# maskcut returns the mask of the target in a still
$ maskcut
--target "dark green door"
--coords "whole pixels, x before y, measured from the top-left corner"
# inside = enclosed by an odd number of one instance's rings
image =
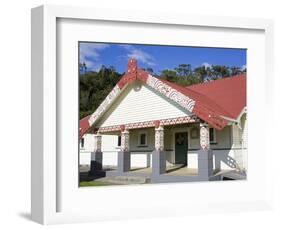
[[[178,164],[187,164],[187,157],[188,145],[187,132],[178,132],[180,133],[175,133],[175,163]]]

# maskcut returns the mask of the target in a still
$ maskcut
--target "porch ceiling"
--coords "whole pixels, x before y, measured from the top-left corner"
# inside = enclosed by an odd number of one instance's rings
[[[149,128],[154,127],[159,125],[164,126],[168,126],[180,124],[197,123],[199,122],[199,119],[195,116],[184,116],[186,117],[181,117],[166,119],[155,121],[149,121],[133,123],[116,125],[114,126],[101,127],[97,129],[93,130],[90,131],[93,132],[97,132],[104,133],[120,131],[120,130],[125,128],[126,129],[131,130],[129,129],[134,129]]]

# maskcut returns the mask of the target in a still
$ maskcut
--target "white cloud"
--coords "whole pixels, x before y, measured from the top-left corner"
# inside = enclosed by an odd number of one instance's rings
[[[242,65],[240,69],[243,71],[248,67],[246,65]]]
[[[102,64],[101,63],[97,61],[86,60],[81,63],[85,62],[84,63],[86,64],[87,68],[87,70],[95,71],[98,72],[101,68]]]
[[[204,68],[206,69],[211,67],[211,64],[210,64],[206,62],[202,63],[202,66],[206,67]]]
[[[104,49],[109,47],[111,45],[106,44],[96,43],[81,43],[80,46],[80,62],[86,64],[88,70],[92,70],[97,71],[100,69],[101,65],[100,61],[99,63],[100,55],[100,51]]]
[[[128,53],[126,55],[127,58],[134,58],[141,62],[150,66],[151,66],[155,65],[154,61],[155,62],[153,57],[149,54],[140,49],[136,48],[132,45],[120,45],[120,47],[122,47],[128,51]]]

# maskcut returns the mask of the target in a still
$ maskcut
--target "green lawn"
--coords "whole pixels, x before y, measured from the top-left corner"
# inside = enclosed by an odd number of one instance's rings
[[[111,183],[99,181],[83,181],[81,182],[80,183],[80,187],[96,186],[101,186],[116,185]]]

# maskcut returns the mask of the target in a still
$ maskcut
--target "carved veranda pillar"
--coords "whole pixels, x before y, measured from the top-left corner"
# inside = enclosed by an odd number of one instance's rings
[[[99,152],[101,152],[102,141],[102,137],[100,133],[96,133],[98,134],[94,134],[94,151]]]
[[[103,155],[101,150],[102,142],[102,135],[99,133],[97,133],[93,135],[93,139],[94,145],[93,152],[91,152],[91,159],[90,172],[92,175],[100,173],[102,170]]]
[[[153,177],[156,177],[160,175],[161,174],[166,173],[166,155],[164,149],[164,127],[159,125],[161,124],[158,122],[156,122],[155,127],[155,149],[152,154],[152,173]]]
[[[125,129],[126,130],[121,131],[121,151],[129,151],[129,138],[130,138],[129,134],[129,130]]]
[[[163,126],[158,126],[160,127],[155,128],[155,150],[159,151],[163,151],[164,149],[164,130]]]
[[[211,149],[210,150],[209,130],[209,125],[206,123],[200,123],[200,149],[198,153],[198,175],[201,179],[205,180],[209,180],[209,179],[213,174],[213,153]]]
[[[202,150],[206,150],[210,149],[209,132],[209,125],[205,123],[200,123],[200,147]]]
[[[131,160],[130,151],[130,147],[129,149],[130,143],[130,139],[129,130],[125,129],[124,125],[120,127],[121,131],[121,148],[119,152],[118,153],[118,165],[117,167],[118,173],[122,174],[122,173],[130,171]]]

